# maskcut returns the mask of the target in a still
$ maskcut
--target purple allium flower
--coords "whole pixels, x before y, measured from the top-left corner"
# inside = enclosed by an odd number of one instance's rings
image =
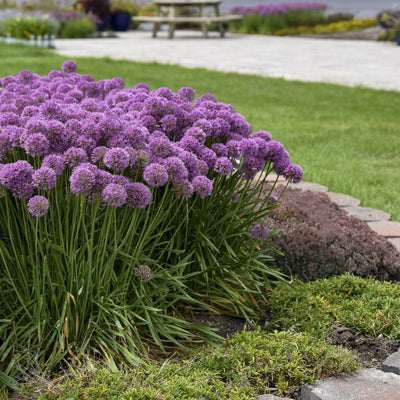
[[[0,114],[0,127],[3,126],[14,125],[18,126],[20,121],[20,118],[16,114],[9,112],[5,112],[7,113]]]
[[[303,177],[303,172],[302,168],[298,165],[294,164],[290,164],[286,169],[283,174],[284,177],[291,183],[297,183],[301,181]]]
[[[171,153],[171,144],[170,140],[166,137],[151,137],[149,141],[149,148],[153,156],[157,157],[162,158],[168,157]]]
[[[284,155],[284,150],[285,152],[284,146],[280,143],[276,141],[268,141],[267,146],[268,144],[266,157],[268,161],[273,161],[273,162],[279,159]]]
[[[65,168],[64,158],[63,155],[59,154],[50,154],[43,158],[41,168],[47,167],[53,169],[55,173],[57,176],[62,175],[63,172]]]
[[[242,167],[242,172],[244,176],[244,178],[249,180],[253,178],[256,174],[264,169],[265,163],[264,159],[260,157],[247,157],[244,161]]]
[[[45,190],[50,190],[55,186],[56,180],[56,174],[54,170],[48,167],[41,167],[41,168],[35,171],[32,177],[33,181],[33,186],[38,189]]]
[[[232,172],[233,168],[232,162],[226,157],[221,157],[216,160],[214,168],[217,173],[222,175],[227,176]]]
[[[129,126],[124,130],[123,135],[125,139],[126,146],[131,146],[135,148],[138,147],[142,147],[143,145],[146,141],[149,135],[149,132],[146,127],[142,126],[138,123]]]
[[[136,83],[135,89],[140,89],[144,91],[145,92],[149,92],[150,90],[148,85],[144,83],[138,83],[137,85]]]
[[[195,153],[195,154],[199,154],[201,146],[201,144],[192,136],[186,136],[186,135],[179,141],[178,146],[184,150]]]
[[[194,127],[187,129],[185,133],[185,136],[187,136],[195,138],[200,144],[204,144],[206,139],[206,135],[202,129],[197,127]]]
[[[27,204],[28,210],[31,215],[35,217],[43,217],[49,210],[49,203],[48,199],[42,196],[37,195],[29,199],[28,203]]]
[[[100,146],[93,149],[91,157],[91,160],[95,165],[96,163],[99,167],[103,167],[104,166],[104,162],[103,162],[105,154],[106,154],[109,149],[107,147],[103,146]]]
[[[163,161],[163,165],[164,165],[166,169],[171,182],[177,182],[183,180],[187,180],[188,178],[188,172],[183,161],[180,158],[176,157],[169,157]]]
[[[251,127],[249,123],[245,121],[244,117],[239,114],[235,114],[232,120],[231,127],[232,131],[239,134],[244,137],[248,137],[251,132]]]
[[[198,166],[200,174],[206,176],[208,174],[209,170],[208,164],[203,160],[199,160],[198,162]]]
[[[104,189],[108,184],[113,183],[113,175],[110,173],[106,171],[102,170],[98,170],[96,176],[96,182],[93,191],[97,194],[101,194]]]
[[[222,143],[215,143],[211,145],[211,149],[215,152],[218,157],[227,157],[228,155],[228,150],[226,146]]]
[[[127,195],[127,199],[126,201],[129,206],[135,208],[143,208],[150,204],[152,196],[150,189],[142,183],[138,182],[134,182],[127,185],[126,189]]]
[[[274,162],[273,167],[274,172],[278,175],[283,175],[285,172],[287,168],[291,163],[289,158],[287,157],[283,157],[278,159]]]
[[[211,123],[211,122],[204,118],[202,118],[193,123],[193,127],[195,127],[199,128],[205,133],[206,137],[210,137],[212,135],[213,131],[213,127]]]
[[[241,151],[240,141],[234,140],[228,140],[226,144],[226,147],[228,151],[228,156],[234,158],[240,157]]]
[[[266,131],[261,130],[254,133],[253,133],[252,137],[259,137],[263,139],[267,142],[271,141],[272,139],[272,137],[270,133]]]
[[[92,191],[96,183],[96,174],[88,168],[77,166],[73,172],[70,177],[70,188],[73,193],[77,196],[81,194],[89,195]]]
[[[259,137],[252,137],[253,141],[257,144],[258,148],[256,156],[258,157],[262,157],[262,158],[266,157],[266,156],[268,152],[268,145],[266,141],[263,138]]]
[[[119,207],[123,205],[126,201],[127,199],[127,193],[125,187],[119,184],[113,183],[109,183],[104,189],[102,193],[102,197],[105,203],[108,205],[115,207]]]
[[[256,155],[258,150],[258,147],[257,142],[252,139],[243,139],[240,143],[240,152],[242,156],[246,157],[250,156],[251,157]]]
[[[159,187],[164,185],[166,184],[168,180],[168,176],[167,169],[162,165],[158,163],[150,163],[145,169],[143,175],[144,180],[150,185],[155,187]]]
[[[171,115],[165,115],[161,120],[161,128],[167,133],[172,133],[176,130],[177,124],[177,119],[175,116]]]
[[[185,102],[189,102],[189,103],[193,102],[193,101],[195,97],[195,91],[193,88],[189,87],[183,87],[178,90],[178,95],[181,100],[181,101]]]
[[[202,199],[206,197],[211,195],[213,188],[213,183],[211,180],[204,176],[198,176],[194,178],[192,182],[195,193],[196,191]]]
[[[77,147],[70,147],[64,154],[64,161],[67,166],[74,167],[78,166],[80,164],[85,163],[89,160],[88,159],[87,153],[83,150]]]
[[[31,71],[23,70],[24,71],[20,71],[17,75],[17,80],[22,83],[27,84],[31,83],[33,81],[34,77],[33,73]]]
[[[183,180],[181,181],[175,182],[173,185],[172,191],[175,192],[176,196],[177,197],[181,199],[187,199],[191,197],[194,191],[193,185],[189,181]]]
[[[251,237],[256,240],[265,241],[267,240],[269,236],[269,232],[268,229],[263,226],[259,224],[251,228]]]
[[[217,156],[215,152],[207,147],[204,147],[201,152],[201,159],[205,161],[207,164],[209,168],[215,167],[214,166],[217,159]]]
[[[16,161],[18,162],[3,165],[0,172],[0,183],[9,189],[21,199],[20,195],[24,196],[24,194],[27,194],[25,189],[31,186],[32,182],[32,178],[34,171],[32,165],[27,162],[23,160]]]
[[[110,149],[106,152],[103,162],[107,167],[116,171],[121,171],[129,166],[130,158],[129,160],[129,155],[123,148],[119,148],[118,147]]]
[[[139,265],[139,266],[135,268],[135,275],[139,277],[142,281],[147,281],[151,280],[152,276],[152,272],[150,267],[147,265]]]
[[[277,202],[277,198],[273,195],[271,195],[269,196],[267,201],[272,204],[276,204]]]
[[[49,152],[50,144],[48,140],[45,136],[40,133],[36,133],[29,136],[25,139],[23,146],[27,154],[33,157],[37,156],[40,157],[45,155]]]
[[[186,168],[188,172],[188,176],[190,181],[196,176],[200,175],[199,164],[199,160],[196,155],[190,152],[184,150],[180,150],[178,154],[178,157],[183,161]]]

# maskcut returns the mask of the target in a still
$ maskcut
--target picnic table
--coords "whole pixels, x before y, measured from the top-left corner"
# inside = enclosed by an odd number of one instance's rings
[[[224,27],[224,23],[232,21],[237,21],[242,19],[242,16],[238,15],[220,15],[219,7],[222,0],[154,0],[153,3],[155,6],[156,11],[154,16],[144,16],[132,17],[133,20],[138,23],[143,22],[153,22],[153,27],[152,36],[155,38],[161,24],[168,24],[169,26],[168,35],[171,40],[174,36],[174,34],[176,25],[181,24],[193,23],[201,25],[203,37],[208,37],[208,26],[213,23],[218,24],[220,35],[223,38],[225,34]],[[184,16],[180,15],[178,9],[187,6],[196,7],[197,11],[196,15]],[[209,8],[213,8],[213,13],[211,14],[207,12]],[[163,12],[165,8],[169,9],[167,15]]]

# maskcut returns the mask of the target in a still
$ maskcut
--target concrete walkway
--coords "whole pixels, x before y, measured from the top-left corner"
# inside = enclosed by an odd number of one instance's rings
[[[114,59],[155,62],[170,64],[177,64],[187,67],[200,67],[220,71],[253,74],[269,77],[280,77],[290,80],[325,82],[354,86],[363,86],[373,88],[400,91],[400,47],[391,42],[381,42],[370,40],[343,40],[290,37],[277,37],[257,35],[244,35],[227,33],[226,37],[221,39],[217,32],[211,32],[208,39],[202,38],[200,31],[177,30],[175,39],[168,39],[166,31],[160,32],[157,38],[151,38],[151,32],[148,29],[118,33],[118,38],[83,39],[59,39],[55,40],[56,52],[72,58],[76,56],[93,56],[98,57],[107,56]]]

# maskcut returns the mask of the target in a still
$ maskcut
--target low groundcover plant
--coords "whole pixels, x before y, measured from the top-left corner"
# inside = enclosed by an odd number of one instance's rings
[[[181,346],[200,336],[208,342],[217,337],[213,330],[190,321],[188,314],[204,310],[251,318],[258,317],[259,302],[265,300],[264,288],[274,281],[283,280],[283,275],[268,265],[272,249],[260,250],[260,241],[269,241],[269,230],[259,222],[276,206],[275,199],[261,193],[266,177],[272,170],[294,183],[302,179],[302,169],[291,162],[288,152],[265,131],[252,132],[251,127],[231,105],[218,102],[212,94],[205,94],[196,99],[193,88],[183,87],[176,93],[165,87],[151,91],[146,84],[140,83],[131,89],[125,89],[121,78],[95,81],[92,76],[77,74],[75,62],[66,61],[60,70],[42,76],[26,71],[2,78],[0,88],[0,322],[0,378],[3,384],[12,385],[19,370],[33,366],[50,371],[62,362],[77,363],[95,358],[104,359],[112,368],[118,361],[134,365],[158,349],[167,352],[171,344]]]

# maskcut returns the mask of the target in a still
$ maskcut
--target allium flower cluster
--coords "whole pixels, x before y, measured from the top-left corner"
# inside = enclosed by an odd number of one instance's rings
[[[186,199],[194,195],[204,199],[212,194],[214,178],[218,175],[228,176],[237,173],[245,179],[252,179],[256,173],[268,167],[292,182],[298,182],[302,176],[301,168],[291,163],[289,155],[281,144],[273,140],[267,131],[251,132],[251,126],[231,105],[218,102],[210,92],[195,99],[195,90],[185,86],[176,93],[165,87],[151,91],[145,83],[139,83],[132,89],[125,89],[123,79],[116,78],[97,82],[89,75],[79,75],[74,61],[65,61],[60,71],[51,71],[46,77],[22,71],[15,77],[11,76],[1,79],[0,102],[0,160],[3,164],[0,174],[0,189],[22,199],[28,199],[44,190],[53,191],[58,179],[68,183],[72,194],[101,198],[106,205],[117,207],[125,205],[142,209],[151,202],[153,190],[171,190],[178,198]],[[19,161],[14,158],[15,154],[21,154]],[[45,200],[34,200],[39,204]],[[42,214],[34,210],[35,215]]]
[[[259,224],[251,228],[251,237],[256,240],[265,241],[267,240],[269,236],[269,232],[267,228]]]
[[[135,268],[135,275],[139,277],[142,281],[147,281],[151,280],[152,276],[152,272],[150,267],[147,265],[139,265],[139,266]]]

